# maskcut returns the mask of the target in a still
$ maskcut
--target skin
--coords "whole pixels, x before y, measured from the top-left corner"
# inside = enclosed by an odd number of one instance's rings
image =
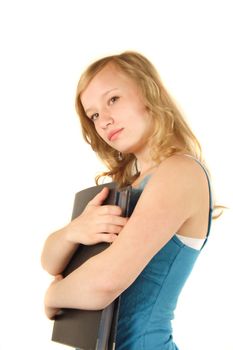
[[[49,273],[57,276],[48,289],[45,296],[45,312],[49,318],[53,318],[60,308],[66,307],[97,310],[107,306],[127,288],[131,285],[156,253],[170,240],[175,233],[188,237],[205,238],[207,231],[209,207],[209,196],[208,185],[205,173],[198,163],[191,158],[181,154],[172,156],[157,166],[150,158],[146,140],[150,134],[151,126],[151,118],[144,106],[143,100],[135,83],[118,71],[113,65],[109,64],[95,76],[83,93],[81,99],[88,118],[92,119],[97,132],[109,145],[122,152],[133,152],[137,158],[141,171],[142,177],[149,173],[151,177],[139,199],[134,211],[129,219],[121,218],[120,208],[113,206],[101,206],[108,193],[107,188],[100,192],[88,205],[83,214],[65,227],[49,236],[45,244],[42,256],[42,264]],[[90,259],[79,268],[63,279],[61,274],[69,259],[79,243],[93,244],[103,240],[112,242],[109,248],[100,254]],[[109,135],[116,130],[120,132],[111,137]]]
[[[112,147],[123,153],[134,153],[136,156],[140,165],[141,172],[143,173],[150,167],[155,165],[149,158],[148,154],[147,141],[151,131],[151,118],[146,109],[143,100],[140,90],[134,82],[114,67],[114,65],[109,64],[91,81],[88,87],[83,93],[81,97],[82,103],[87,115],[93,122],[97,132],[103,139],[107,143]],[[109,133],[123,129],[114,139],[110,140],[108,138]]]

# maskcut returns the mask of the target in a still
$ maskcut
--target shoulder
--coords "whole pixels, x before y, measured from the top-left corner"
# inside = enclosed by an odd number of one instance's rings
[[[164,160],[154,171],[143,191],[141,198],[141,202],[142,208],[147,207],[147,203],[152,209],[156,202],[160,208],[163,206],[169,210],[180,210],[177,208],[183,208],[183,212],[186,216],[186,219],[194,214],[202,201],[207,199],[208,195],[208,184],[205,172],[199,162],[191,157],[183,155],[174,155]]]
[[[161,162],[161,163],[158,168],[159,169],[163,170],[164,168],[165,170],[172,169],[180,169],[180,171],[184,170],[186,171],[197,172],[201,174],[203,171],[202,167],[200,164],[200,162],[193,157],[186,155],[181,154],[177,154],[170,157]]]
[[[192,157],[185,155],[173,155],[160,163],[160,164],[154,172],[151,177],[151,183],[159,181],[164,182],[169,181],[173,181],[173,184],[176,188],[178,185],[182,187],[186,184],[190,187],[194,187],[202,183],[206,184],[207,180],[206,174],[201,164],[196,160]]]

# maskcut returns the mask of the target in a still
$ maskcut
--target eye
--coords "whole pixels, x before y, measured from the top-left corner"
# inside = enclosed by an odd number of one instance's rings
[[[97,113],[93,113],[95,114],[91,115],[89,119],[90,119],[94,122],[99,116],[99,114]]]
[[[109,103],[111,105],[115,103],[119,98],[118,96],[114,96],[110,98]]]

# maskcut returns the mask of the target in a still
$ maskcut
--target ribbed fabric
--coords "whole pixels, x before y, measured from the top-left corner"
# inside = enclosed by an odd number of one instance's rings
[[[122,293],[117,333],[116,350],[179,350],[173,341],[171,320],[174,318],[174,311],[176,307],[179,295],[201,251],[187,246],[180,241],[175,234],[168,242],[151,260],[146,267],[131,286],[127,290]],[[141,183],[138,189],[133,189],[133,195],[136,201],[149,178],[148,175]],[[210,230],[212,206],[211,191],[210,192],[210,210],[207,238]],[[208,178],[209,188],[211,187]]]

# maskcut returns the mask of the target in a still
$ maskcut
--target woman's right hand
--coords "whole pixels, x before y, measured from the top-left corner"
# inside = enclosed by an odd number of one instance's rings
[[[111,243],[115,240],[127,221],[127,218],[121,217],[121,207],[114,205],[101,205],[107,197],[109,192],[109,188],[104,187],[102,191],[97,194],[88,204],[80,216],[79,216],[73,220],[66,226],[67,238],[70,242],[76,243],[80,243],[86,245],[93,245],[102,242],[106,242]]]

